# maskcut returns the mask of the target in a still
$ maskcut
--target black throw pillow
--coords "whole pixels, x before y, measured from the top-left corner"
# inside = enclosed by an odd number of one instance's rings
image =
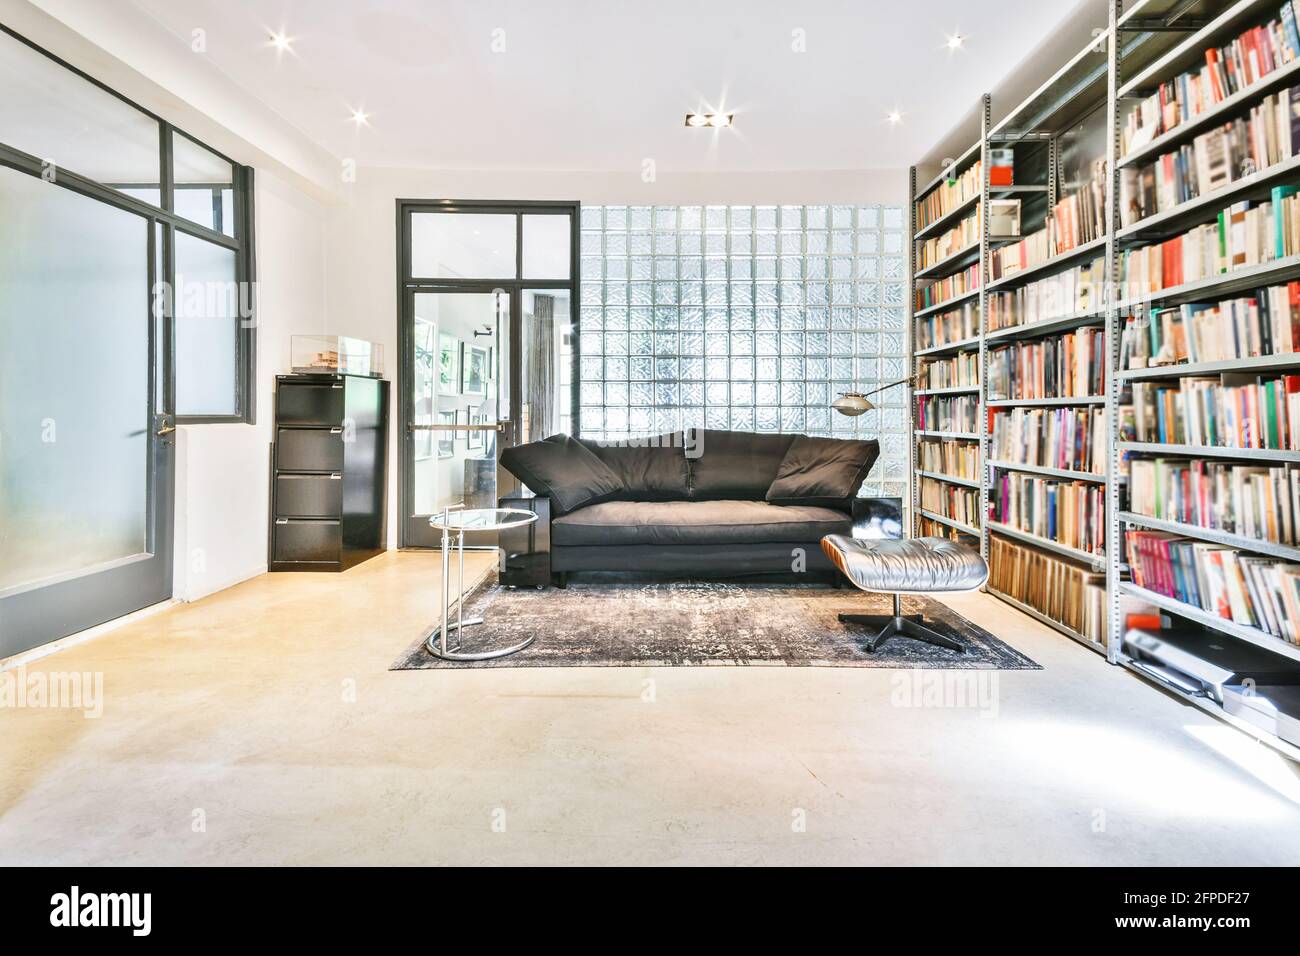
[[[536,494],[551,498],[557,514],[565,514],[587,505],[613,499],[623,491],[623,486],[611,469],[578,441],[566,435],[555,435],[542,440],[508,448],[501,453],[500,463]]]
[[[581,443],[612,470],[623,487],[620,498],[632,501],[653,501],[686,500],[690,495],[689,470],[684,451],[682,433],[677,433],[606,444],[579,438]]]
[[[879,454],[879,443],[875,440],[849,440],[801,436],[796,437],[780,463],[776,478],[766,494],[766,500],[775,504],[819,505],[829,507],[842,507],[846,501],[856,495]]]

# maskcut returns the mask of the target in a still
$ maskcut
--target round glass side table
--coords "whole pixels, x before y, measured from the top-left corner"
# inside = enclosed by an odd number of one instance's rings
[[[494,659],[515,653],[530,645],[533,637],[507,648],[470,652],[462,651],[461,632],[466,627],[483,623],[483,617],[463,618],[464,557],[465,533],[472,531],[498,531],[535,522],[538,517],[535,513],[520,509],[458,509],[446,508],[442,513],[429,517],[430,526],[442,531],[442,593],[441,623],[431,628],[425,638],[426,649],[435,656],[450,661],[472,661]],[[455,621],[449,621],[450,567],[453,537],[455,541],[458,566]],[[449,645],[448,634],[455,632],[455,645]]]

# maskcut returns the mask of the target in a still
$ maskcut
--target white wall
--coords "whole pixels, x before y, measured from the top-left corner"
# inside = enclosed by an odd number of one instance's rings
[[[268,171],[258,171],[255,191],[257,274],[257,424],[205,424],[180,427],[177,438],[175,597],[191,601],[266,571],[269,510],[269,449],[272,438],[274,376],[288,371],[289,334],[327,330],[325,302],[326,270],[324,231],[327,208]]]
[[[592,204],[655,204],[906,203],[907,170],[831,170],[814,173],[736,173],[660,174],[654,183],[643,182],[639,172],[621,173],[415,170],[366,167],[359,169],[346,203],[329,209],[326,253],[329,264],[326,295],[327,323],[330,331],[383,343],[386,359],[386,374],[396,390],[398,305],[396,281],[396,199],[471,199],[576,201]],[[398,538],[398,481],[400,449],[394,415],[389,434],[389,548],[396,547]],[[394,390],[394,408],[400,399]]]

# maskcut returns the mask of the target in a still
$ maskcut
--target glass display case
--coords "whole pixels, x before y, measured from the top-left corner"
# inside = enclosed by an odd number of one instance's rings
[[[290,356],[292,372],[299,374],[346,374],[382,377],[384,369],[382,344],[346,336],[317,334],[291,334]]]

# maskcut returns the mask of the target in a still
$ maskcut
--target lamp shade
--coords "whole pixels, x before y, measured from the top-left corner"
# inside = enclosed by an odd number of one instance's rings
[[[832,403],[831,407],[841,414],[847,416],[856,417],[875,407],[866,397],[859,393],[853,392],[844,392]]]

